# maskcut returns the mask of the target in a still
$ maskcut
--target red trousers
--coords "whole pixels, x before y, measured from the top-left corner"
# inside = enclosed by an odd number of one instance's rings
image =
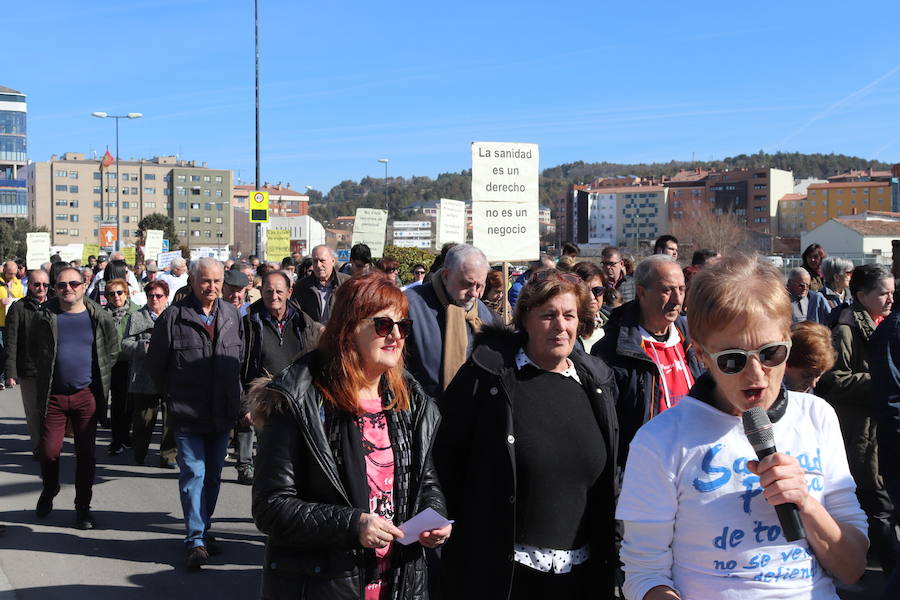
[[[75,504],[76,508],[89,508],[92,496],[92,487],[95,475],[95,448],[97,423],[96,400],[90,388],[86,388],[70,395],[54,394],[49,397],[46,413],[42,426],[39,452],[44,489],[54,490],[59,484],[59,462],[67,420],[71,422],[74,434],[76,465],[75,483],[76,489]]]

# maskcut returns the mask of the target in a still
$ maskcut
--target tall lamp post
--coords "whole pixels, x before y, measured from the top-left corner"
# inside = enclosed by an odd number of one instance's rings
[[[387,171],[389,159],[387,158],[378,158],[377,162],[384,164],[385,173],[384,180],[385,209],[389,212],[388,195],[388,190]]]
[[[135,112],[124,115],[111,115],[105,112],[94,112],[90,114],[97,118],[111,118],[115,119],[116,127],[116,178],[117,182],[116,189],[116,235],[117,237],[114,249],[121,250],[120,211],[120,196],[121,182],[118,176],[120,174],[119,167],[119,120],[124,118],[131,119],[137,119],[143,117],[142,113]],[[101,188],[105,182],[101,181]]]

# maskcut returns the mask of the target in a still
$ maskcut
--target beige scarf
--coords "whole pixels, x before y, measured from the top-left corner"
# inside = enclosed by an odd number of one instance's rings
[[[446,309],[445,328],[443,335],[442,389],[446,389],[459,369],[467,359],[468,339],[466,327],[470,327],[474,333],[478,333],[483,324],[478,315],[478,304],[477,299],[469,311],[451,302],[444,285],[443,274],[443,268],[435,273],[431,281],[437,297],[442,306]]]

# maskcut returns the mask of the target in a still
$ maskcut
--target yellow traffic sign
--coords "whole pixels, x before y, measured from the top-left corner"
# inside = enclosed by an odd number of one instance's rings
[[[262,191],[251,191],[249,199],[249,220],[253,223],[267,223],[269,220],[269,209],[268,192]]]

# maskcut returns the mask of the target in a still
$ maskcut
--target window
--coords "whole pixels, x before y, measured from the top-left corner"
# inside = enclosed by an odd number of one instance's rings
[[[199,216],[191,216],[190,218],[190,222],[193,223],[200,223],[201,220]]]
[[[79,234],[79,229],[69,229],[67,233],[71,236],[78,236]]]
[[[56,200],[55,203],[56,206],[68,206],[68,201],[66,200]]]
[[[200,176],[198,175],[191,175],[190,177],[190,181],[195,182],[199,182],[200,180]]]
[[[118,174],[111,172],[107,172],[107,180],[113,180],[117,178],[116,175]]]
[[[184,237],[187,235],[187,231],[185,230],[179,230],[176,234],[180,237]]]
[[[148,173],[144,174],[144,180],[147,181],[152,181],[156,180],[156,175],[154,174],[153,174]]]
[[[101,180],[102,178],[102,176],[100,172],[93,172],[93,179],[96,180]]]
[[[144,189],[144,193],[147,194],[155,194],[156,192],[156,188],[149,187],[145,187]]]
[[[200,194],[200,189],[195,187],[191,189],[191,195],[199,196]]]
[[[101,192],[101,187],[97,186],[93,187],[93,193],[96,194],[100,194]]]
[[[216,233],[216,237],[221,238],[225,237],[224,236],[224,232],[220,231],[217,231]]]
[[[69,201],[69,207],[76,208],[78,208],[79,204],[79,200]]]
[[[223,183],[223,176],[219,175],[215,177],[215,182],[218,183]]]
[[[144,208],[155,209],[156,207],[156,203],[154,202],[144,202]]]
[[[185,188],[181,187],[176,187],[176,191],[177,195],[181,195],[183,196],[187,195],[187,191]]]
[[[191,236],[194,237],[200,237],[201,233],[199,230],[192,230],[191,232]]]
[[[212,204],[210,203],[205,203],[204,206],[204,210],[208,211],[212,210]]]
[[[69,214],[60,213],[55,215],[55,220],[62,221],[68,221],[69,219]]]
[[[218,224],[222,224],[224,221],[222,217],[216,217],[216,221],[214,221]]]
[[[79,215],[77,214],[73,214],[71,215],[70,216],[70,222],[78,222],[79,220]]]
[[[123,222],[125,223],[129,223],[131,218],[131,217],[127,215],[123,217]]]
[[[171,182],[171,176],[169,175],[164,175],[163,177],[163,181],[166,182]],[[182,234],[183,236],[183,233]]]
[[[184,216],[178,216],[177,219],[177,223],[182,224],[186,223],[186,217]]]
[[[107,194],[116,194],[117,190],[116,186],[109,186],[111,187],[107,187]]]
[[[178,205],[178,209],[181,210],[186,210],[187,208],[187,203],[185,202],[179,202]]]
[[[178,175],[177,178],[177,182],[185,182],[186,180],[186,176],[184,175]]]
[[[208,189],[204,189],[203,191],[203,195],[205,196],[209,196],[211,195],[211,191]]]
[[[58,170],[55,172],[55,176],[58,177],[66,177],[67,175],[67,171],[65,170]]]
[[[69,229],[66,228],[62,229],[55,229],[55,235],[60,236],[64,236],[68,235],[68,230]]]
[[[93,204],[94,208],[101,208],[102,206],[102,205],[101,201],[94,201]]]
[[[211,181],[211,179],[209,175],[205,175],[204,177],[203,175],[203,182],[207,182],[207,183]]]
[[[211,238],[212,237],[211,232],[210,230],[205,230],[204,232],[204,236],[207,238]]]
[[[106,204],[107,207],[112,208],[116,207],[116,202],[114,201],[107,201]]]
[[[200,210],[200,204],[198,203],[191,203],[190,205],[190,209],[193,210]]]
[[[98,222],[102,220],[100,215],[94,215],[93,220],[96,222]]]
[[[138,188],[136,187],[131,187],[131,194],[133,195],[137,195],[139,192]]]
[[[129,193],[129,188],[124,186],[123,186],[121,191],[122,195],[128,195]]]
[[[70,185],[69,188],[69,192],[72,193],[78,193],[79,189],[78,185]]]
[[[164,188],[163,190],[163,194],[164,196],[168,196],[171,195],[171,190],[168,188]]]
[[[127,201],[123,201],[122,204],[122,208],[125,209],[131,208],[134,203]]]
[[[121,232],[123,238],[126,238],[131,236],[131,234],[130,230],[124,229],[122,229]]]
[[[851,190],[851,194],[855,195],[857,192],[856,188],[852,188]]]
[[[65,192],[69,189],[67,185],[61,185],[57,184],[56,186],[55,184],[55,191],[60,192]]]
[[[205,217],[204,216],[203,221],[205,223],[211,223],[211,217],[207,217],[209,216]]]
[[[221,190],[216,190],[216,196],[218,197],[222,197],[223,195],[223,191]]]

